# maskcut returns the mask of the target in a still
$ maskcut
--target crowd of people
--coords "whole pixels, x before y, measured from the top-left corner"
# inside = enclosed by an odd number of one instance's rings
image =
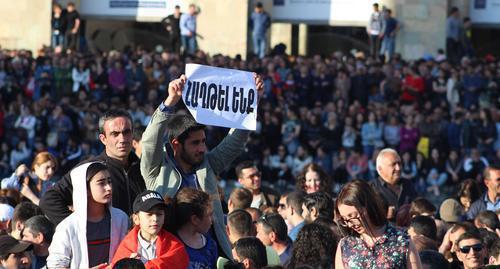
[[[129,46],[122,51],[82,53],[44,47],[36,54],[23,50],[0,49],[0,268],[245,268],[474,268],[500,264],[499,218],[500,140],[500,61],[491,56],[480,58],[461,57],[459,63],[451,64],[444,54],[408,61],[395,52],[386,62],[377,57],[336,53],[306,57],[276,53],[246,58],[208,55],[195,46],[185,54]],[[255,72],[255,85],[259,92],[257,131],[253,132],[200,125],[189,114],[180,100],[186,78],[183,74],[186,62]],[[256,6],[256,21],[262,23],[260,31],[265,33],[268,18],[261,6]],[[375,21],[369,30],[375,35],[391,32],[384,23],[375,33]],[[165,25],[181,19],[180,14],[174,14]],[[195,6],[190,6],[193,17],[196,13]],[[185,37],[185,48],[192,41]],[[390,29],[398,31],[396,21]],[[65,39],[56,36],[54,43]]]

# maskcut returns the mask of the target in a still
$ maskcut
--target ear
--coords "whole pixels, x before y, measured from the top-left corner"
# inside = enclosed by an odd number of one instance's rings
[[[488,260],[488,264],[496,264],[496,260],[495,257],[491,256],[490,256]]]
[[[233,211],[233,206],[234,206],[232,201],[230,198],[228,201],[228,211],[231,212]]]
[[[135,226],[136,225],[140,225],[140,219],[138,213],[133,213],[132,216],[132,220]]]
[[[134,149],[137,148],[140,142],[135,141],[137,140],[132,140],[132,146]]]
[[[100,133],[99,136],[99,140],[100,140],[102,144],[106,145],[106,136],[104,134]]]
[[[36,239],[36,243],[38,244],[42,244],[43,241],[44,243],[45,238],[43,233],[40,232],[37,236]]]
[[[269,233],[269,238],[271,242],[275,242],[277,237],[275,231],[274,233],[273,231]]]
[[[174,150],[178,150],[176,149],[180,146],[178,145],[181,145],[180,141],[176,138],[174,138],[170,143],[173,149]]]
[[[245,258],[242,262],[244,266],[245,269],[247,269],[251,268],[251,261],[247,258]]]
[[[191,223],[194,225],[198,225],[200,223],[200,219],[195,215],[192,215],[190,218]]]
[[[319,213],[317,209],[314,207],[312,207],[310,212],[311,216],[316,218],[317,216],[318,218]]]
[[[229,226],[226,226],[226,232],[229,238],[231,231],[230,233],[230,229]]]
[[[18,220],[15,224],[15,230],[18,231],[22,231],[24,228],[24,223],[22,223],[19,221]]]

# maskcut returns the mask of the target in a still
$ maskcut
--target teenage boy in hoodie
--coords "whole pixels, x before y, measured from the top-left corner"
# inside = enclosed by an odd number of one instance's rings
[[[126,234],[128,226],[128,217],[124,212],[111,206],[112,196],[112,189],[110,172],[105,164],[101,162],[90,162],[78,166],[70,172],[70,176],[74,190],[73,195],[73,204],[74,212],[58,225],[49,249],[49,255],[47,259],[47,268],[103,268],[110,263],[119,244]]]
[[[124,258],[136,258],[142,261],[147,269],[159,269],[163,268],[176,269],[186,269],[189,263],[189,258],[182,242],[173,235],[162,228],[165,220],[165,210],[166,206],[164,201],[160,194],[154,191],[147,190],[141,193],[137,196],[133,204],[133,209],[134,213],[132,217],[135,227],[131,230],[120,244],[113,259],[113,266],[120,260]]]

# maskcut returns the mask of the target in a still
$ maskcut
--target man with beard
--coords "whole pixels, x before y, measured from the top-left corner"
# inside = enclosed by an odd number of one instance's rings
[[[395,217],[396,213],[400,206],[411,203],[417,196],[417,194],[411,181],[412,180],[401,178],[401,159],[399,155],[395,150],[388,148],[381,150],[376,159],[376,169],[379,175],[379,178],[372,181],[371,184],[374,189],[385,201],[388,207],[387,213],[387,217],[390,221]]]
[[[213,238],[217,241],[223,256],[231,258],[231,247],[226,234],[224,224],[224,217],[217,187],[217,175],[226,169],[237,156],[243,152],[245,143],[248,139],[249,131],[232,129],[220,144],[208,152],[206,146],[205,126],[199,124],[189,115],[174,114],[175,107],[182,96],[182,91],[187,79],[183,74],[179,79],[171,81],[168,88],[168,96],[154,113],[143,135],[142,140],[141,172],[145,180],[147,188],[172,197],[182,188],[188,187],[200,189],[208,193],[212,197],[213,215],[214,222],[212,228],[214,234]],[[261,92],[263,88],[263,80],[255,75],[256,89]],[[163,142],[163,136],[168,130],[168,144],[165,149]]]

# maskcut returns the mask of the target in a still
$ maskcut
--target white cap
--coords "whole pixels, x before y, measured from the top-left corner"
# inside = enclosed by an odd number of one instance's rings
[[[14,212],[14,208],[11,206],[7,204],[0,204],[0,221],[4,221],[11,220],[13,217]]]

